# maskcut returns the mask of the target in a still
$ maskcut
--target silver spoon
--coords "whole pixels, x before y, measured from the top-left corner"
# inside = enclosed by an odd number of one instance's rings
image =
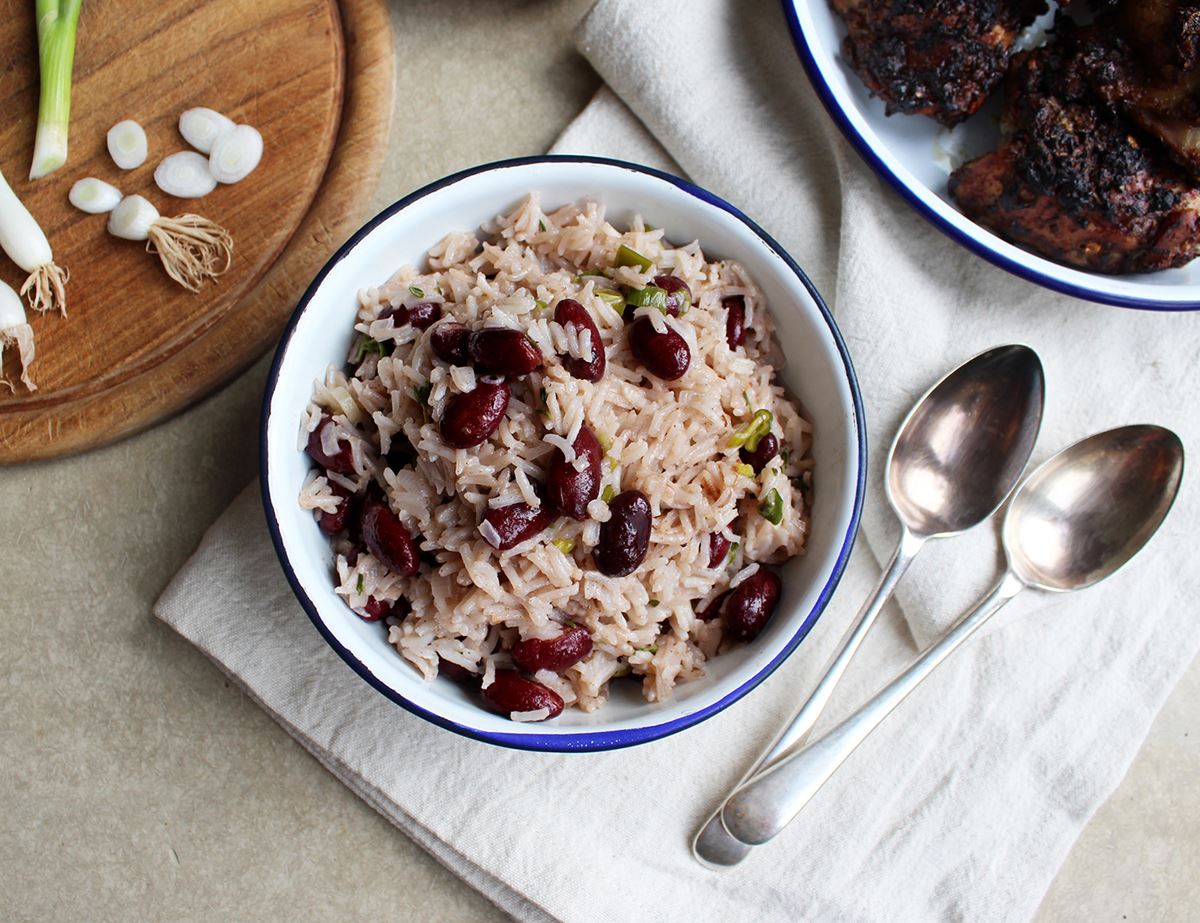
[[[816,743],[772,765],[731,796],[721,814],[728,832],[747,844],[762,845],[777,834],[790,822],[842,763],[913,689],[1006,603],[1027,587],[1062,593],[1088,587],[1114,574],[1144,546],[1165,518],[1177,494],[1183,470],[1184,449],[1176,434],[1159,426],[1141,425],[1119,428],[1095,435],[1064,449],[1035,470],[1016,492],[1005,516],[1002,538],[1009,566],[993,590],[950,631],[870,701]]]
[[[893,590],[927,540],[957,535],[989,518],[1010,494],[1026,465],[1039,431],[1044,401],[1044,373],[1037,353],[1024,345],[1009,345],[984,351],[945,376],[920,399],[902,423],[889,453],[884,492],[903,527],[898,545],[872,596],[864,605],[810,697],[738,782],[740,787],[756,773],[802,745]],[[731,836],[721,824],[719,804],[693,839],[693,854],[700,863],[716,870],[738,864],[749,852],[749,847]]]

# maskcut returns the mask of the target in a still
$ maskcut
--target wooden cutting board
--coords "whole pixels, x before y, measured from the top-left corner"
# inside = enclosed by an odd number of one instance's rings
[[[135,4],[85,0],[78,33],[68,164],[38,182],[27,181],[36,121],[38,69],[32,0],[0,0],[0,169],[46,231],[59,263],[69,270],[68,317],[30,314],[38,354],[31,373],[39,389],[0,393],[0,464],[58,456],[102,445],[154,424],[203,396],[248,366],[274,341],[306,286],[337,245],[361,223],[387,149],[394,87],[392,40],[385,0],[168,0]],[[92,175],[150,199],[164,215],[199,213],[228,228],[235,242],[233,267],[195,295],[175,285],[144,246],[108,236],[104,216],[86,215],[70,206],[66,197],[75,180]],[[176,129],[180,112],[203,104],[258,128],[264,139],[264,160],[250,178],[197,200],[175,200],[153,186],[153,170],[164,155],[188,148]],[[110,160],[104,140],[109,127],[129,117],[146,128],[151,155],[142,167],[122,172]],[[0,257],[0,279],[19,289],[24,274]],[[4,375],[17,382],[15,357],[5,356]]]

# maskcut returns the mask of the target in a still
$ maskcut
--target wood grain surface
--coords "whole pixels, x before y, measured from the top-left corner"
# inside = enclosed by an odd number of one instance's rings
[[[0,123],[0,169],[44,227],[59,263],[70,271],[68,317],[31,315],[38,349],[32,372],[39,390],[0,394],[0,464],[47,458],[102,445],[151,425],[203,396],[247,366],[273,342],[307,284],[340,241],[360,223],[387,149],[394,84],[391,32],[384,0],[172,0],[135,6],[98,0],[83,5],[75,67],[70,156],[64,169],[35,182],[26,181],[34,134],[38,74],[32,2],[0,0],[0,110],[10,116]],[[75,179],[93,175],[153,200],[164,215],[198,212],[230,229],[236,245],[231,271],[194,295],[173,284],[143,246],[108,236],[104,216],[86,215],[70,207],[66,196]],[[176,130],[179,113],[197,104],[210,106],[260,129],[264,139],[264,161],[248,179],[198,200],[174,200],[153,186],[152,171],[164,155],[188,148]],[[151,154],[143,167],[121,172],[106,154],[105,132],[123,117],[137,119],[147,130]],[[18,288],[23,273],[3,260],[0,278]],[[5,376],[15,381],[13,358],[5,357]]]

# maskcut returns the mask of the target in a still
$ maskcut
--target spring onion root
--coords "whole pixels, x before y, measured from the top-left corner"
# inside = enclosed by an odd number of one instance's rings
[[[251,173],[259,164],[263,151],[263,143],[261,135],[256,129],[247,125],[237,125],[236,127],[218,136],[212,148],[209,159],[209,168],[214,178],[220,183],[231,184],[239,182]]]
[[[11,288],[0,280],[0,362],[5,347],[16,346],[21,369],[20,374],[21,380],[30,391],[36,390],[36,386],[29,375],[28,370],[34,359],[35,352],[33,331],[27,321],[21,297]],[[16,390],[0,371],[0,383],[8,387],[10,391]]]
[[[217,184],[209,169],[208,157],[194,151],[174,153],[163,159],[155,170],[154,179],[159,189],[169,195],[179,198],[199,198],[205,196],[214,190]]]
[[[171,278],[189,291],[196,292],[205,281],[213,280],[228,270],[232,259],[233,242],[230,233],[211,221],[198,215],[187,214],[172,218],[163,218],[149,201],[137,194],[124,198],[109,216],[108,229],[113,235],[127,240],[148,241],[147,250],[158,254],[164,269]]]
[[[45,176],[61,167],[67,159],[72,76],[77,26],[83,0],[36,0],[36,7],[40,76],[39,110],[33,157],[29,176],[31,180]]]
[[[124,120],[113,126],[108,132],[106,138],[108,150],[114,163],[123,170],[130,170],[139,167],[146,161],[148,154],[148,141],[144,130],[140,124],[132,120]]]
[[[69,194],[69,201],[75,207],[89,214],[100,214],[110,212],[118,205],[122,198],[122,193],[115,187],[94,177],[78,180],[72,187]]]
[[[0,248],[23,270],[29,275],[21,290],[21,294],[27,297],[32,308],[42,313],[57,308],[65,317],[66,313],[65,285],[68,280],[68,273],[54,263],[51,247],[39,225],[0,174]]]
[[[209,108],[200,107],[187,110],[180,116],[179,131],[186,141],[198,151],[206,155],[210,153],[214,144],[219,136],[235,127],[235,123],[224,115]]]

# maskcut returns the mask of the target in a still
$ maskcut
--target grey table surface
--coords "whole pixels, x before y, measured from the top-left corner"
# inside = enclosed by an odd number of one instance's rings
[[[212,522],[256,472],[258,406],[268,362],[266,357],[233,383],[189,411],[137,437],[83,456],[0,471],[0,534],[6,537],[0,563],[0,664],[4,675],[0,712],[0,920],[287,919],[490,921],[506,918],[335,781],[205,658],[151,617],[152,603]],[[596,90],[599,80],[573,48],[571,31],[592,0],[397,0],[392,7],[399,62],[399,90],[391,159],[375,199],[378,207],[441,175],[482,161],[543,151]],[[1041,907],[1039,922],[1200,919],[1200,665],[1194,665],[1167,704],[1124,783],[1088,825]]]

